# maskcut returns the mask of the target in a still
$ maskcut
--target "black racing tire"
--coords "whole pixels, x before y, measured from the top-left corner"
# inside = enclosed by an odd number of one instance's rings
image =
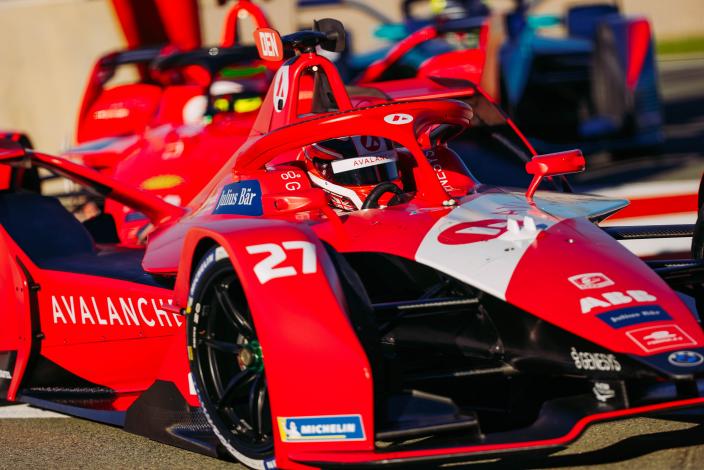
[[[270,461],[274,457],[273,423],[270,410],[262,352],[244,292],[224,248],[218,247],[208,251],[198,264],[194,272],[189,293],[189,303],[187,319],[188,353],[193,384],[205,416],[218,440],[230,455],[248,467],[264,469],[266,461]]]
[[[695,225],[692,241],[692,245],[691,249],[693,259],[704,259],[704,175],[703,173],[700,183],[698,195],[698,216]]]
[[[701,260],[704,259],[704,213],[700,207],[698,214],[696,222],[692,239],[692,258]]]

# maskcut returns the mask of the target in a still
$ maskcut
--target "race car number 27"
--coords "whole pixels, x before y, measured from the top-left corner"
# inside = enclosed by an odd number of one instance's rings
[[[269,255],[260,261],[254,266],[254,272],[261,284],[264,284],[272,279],[295,276],[299,274],[299,270],[290,263],[287,263],[290,252],[294,250],[300,250],[302,254],[300,270],[300,274],[312,274],[317,272],[317,266],[316,249],[313,243],[306,241],[287,241],[280,244],[273,243],[269,243],[247,246],[246,251],[252,255],[265,253]]]

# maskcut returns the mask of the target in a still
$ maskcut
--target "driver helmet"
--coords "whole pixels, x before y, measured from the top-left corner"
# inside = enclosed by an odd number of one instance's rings
[[[489,14],[489,10],[482,0],[431,0],[430,4],[432,13],[445,19],[456,19],[480,16],[485,16]]]
[[[386,139],[374,136],[354,136],[350,137],[332,139],[305,146],[303,150],[309,175],[313,183],[327,192],[332,206],[347,211],[360,210],[370,192],[380,183],[391,182],[402,188],[398,167],[398,155],[393,143]],[[378,202],[383,205],[394,196],[387,193]]]

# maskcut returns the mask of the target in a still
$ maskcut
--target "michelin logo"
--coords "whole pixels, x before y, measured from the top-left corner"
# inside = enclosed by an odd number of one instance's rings
[[[364,440],[365,438],[361,415],[331,415],[329,416],[291,417],[277,417],[282,442],[288,442],[340,441],[351,441]]]
[[[222,190],[213,213],[216,214],[230,214],[254,216],[261,216],[263,212],[261,198],[261,188],[259,182],[255,180],[248,180],[237,183],[226,185]]]

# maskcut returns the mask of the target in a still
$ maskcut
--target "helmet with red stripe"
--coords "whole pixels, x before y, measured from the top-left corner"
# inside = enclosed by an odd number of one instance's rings
[[[402,188],[398,167],[398,154],[393,142],[376,136],[353,136],[345,138],[331,139],[306,146],[303,150],[305,157],[309,175],[313,183],[326,191],[330,196],[331,206],[350,211],[360,209],[370,192],[381,183],[391,182]],[[383,205],[394,196],[390,193],[383,198],[378,202]]]

